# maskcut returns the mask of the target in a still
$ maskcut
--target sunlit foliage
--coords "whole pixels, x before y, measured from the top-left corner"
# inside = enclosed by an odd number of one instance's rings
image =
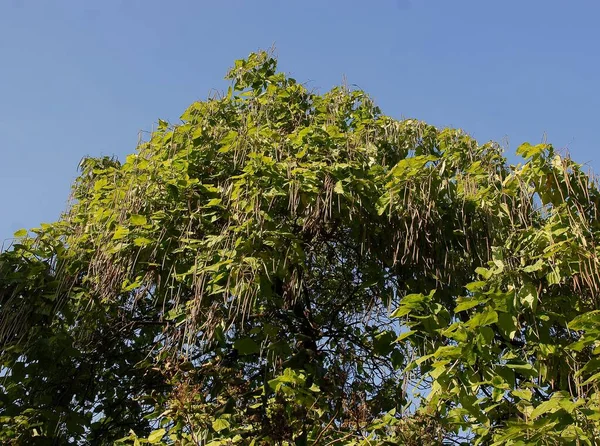
[[[349,445],[420,444],[595,444],[600,436],[600,315],[598,261],[598,188],[578,164],[545,144],[520,146],[521,165],[509,165],[497,143],[480,144],[458,129],[439,129],[416,120],[397,120],[382,114],[365,93],[342,86],[320,95],[277,70],[276,58],[262,51],[237,62],[227,75],[232,84],[226,94],[192,104],[176,126],[163,121],[127,160],[84,158],[69,208],[57,222],[19,233],[12,247],[0,255],[0,440],[8,444]]]

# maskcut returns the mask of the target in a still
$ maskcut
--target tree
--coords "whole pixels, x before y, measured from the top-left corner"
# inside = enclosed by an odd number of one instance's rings
[[[598,187],[579,165],[546,144],[520,146],[523,163],[509,166],[497,143],[479,144],[460,130],[440,129],[412,119],[399,121],[382,114],[364,92],[339,86],[320,96],[279,71],[272,55],[261,51],[235,63],[227,76],[232,82],[227,94],[190,105],[176,126],[160,120],[157,131],[122,163],[112,158],[85,158],[73,189],[73,202],[58,222],[18,233],[12,248],[0,254],[0,439],[9,444],[181,444],[224,445],[525,444],[596,444],[600,435],[599,357],[600,345]]]

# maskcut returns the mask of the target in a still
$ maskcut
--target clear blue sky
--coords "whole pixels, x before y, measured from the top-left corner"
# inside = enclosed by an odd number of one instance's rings
[[[55,220],[63,209],[82,156],[117,155],[120,159],[134,150],[139,130],[150,130],[160,117],[175,123],[189,103],[206,97],[212,88],[225,89],[224,75],[235,59],[244,57],[251,51],[276,45],[281,69],[323,91],[340,82],[343,76],[372,95],[388,116],[420,118],[438,126],[461,127],[480,140],[507,140],[510,154],[522,141],[539,142],[545,135],[556,147],[568,149],[574,158],[599,170],[600,158],[596,153],[600,100],[600,2],[596,0],[365,0],[361,1],[163,0],[2,0],[0,8],[0,242],[19,228]]]

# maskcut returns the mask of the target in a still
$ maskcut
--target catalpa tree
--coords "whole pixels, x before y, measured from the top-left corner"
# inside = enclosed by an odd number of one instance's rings
[[[460,130],[440,129],[416,120],[397,120],[383,114],[364,92],[339,86],[321,96],[277,70],[275,58],[261,51],[235,63],[227,77],[232,83],[226,94],[190,105],[176,125],[165,122],[123,162],[108,158],[84,158],[68,210],[57,222],[17,233],[13,246],[0,255],[0,439],[7,444],[345,445],[426,444],[597,444],[600,434],[600,340],[598,188],[580,166],[547,145],[520,145],[521,164],[510,166],[496,143],[479,144]]]

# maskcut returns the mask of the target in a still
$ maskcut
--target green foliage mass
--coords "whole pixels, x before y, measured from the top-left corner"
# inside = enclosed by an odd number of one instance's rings
[[[522,145],[517,152],[524,158],[518,166],[509,165],[495,142],[481,145],[458,129],[440,129],[412,119],[398,121],[382,114],[364,92],[339,86],[321,96],[277,70],[276,59],[263,51],[236,62],[228,75],[232,85],[226,94],[190,105],[176,126],[165,122],[123,162],[108,158],[85,158],[73,189],[73,201],[59,221],[19,233],[12,248],[0,254],[0,439],[5,444],[388,445],[449,444],[514,445],[537,444],[597,444],[600,437],[600,340],[598,188],[580,166],[547,145]]]

